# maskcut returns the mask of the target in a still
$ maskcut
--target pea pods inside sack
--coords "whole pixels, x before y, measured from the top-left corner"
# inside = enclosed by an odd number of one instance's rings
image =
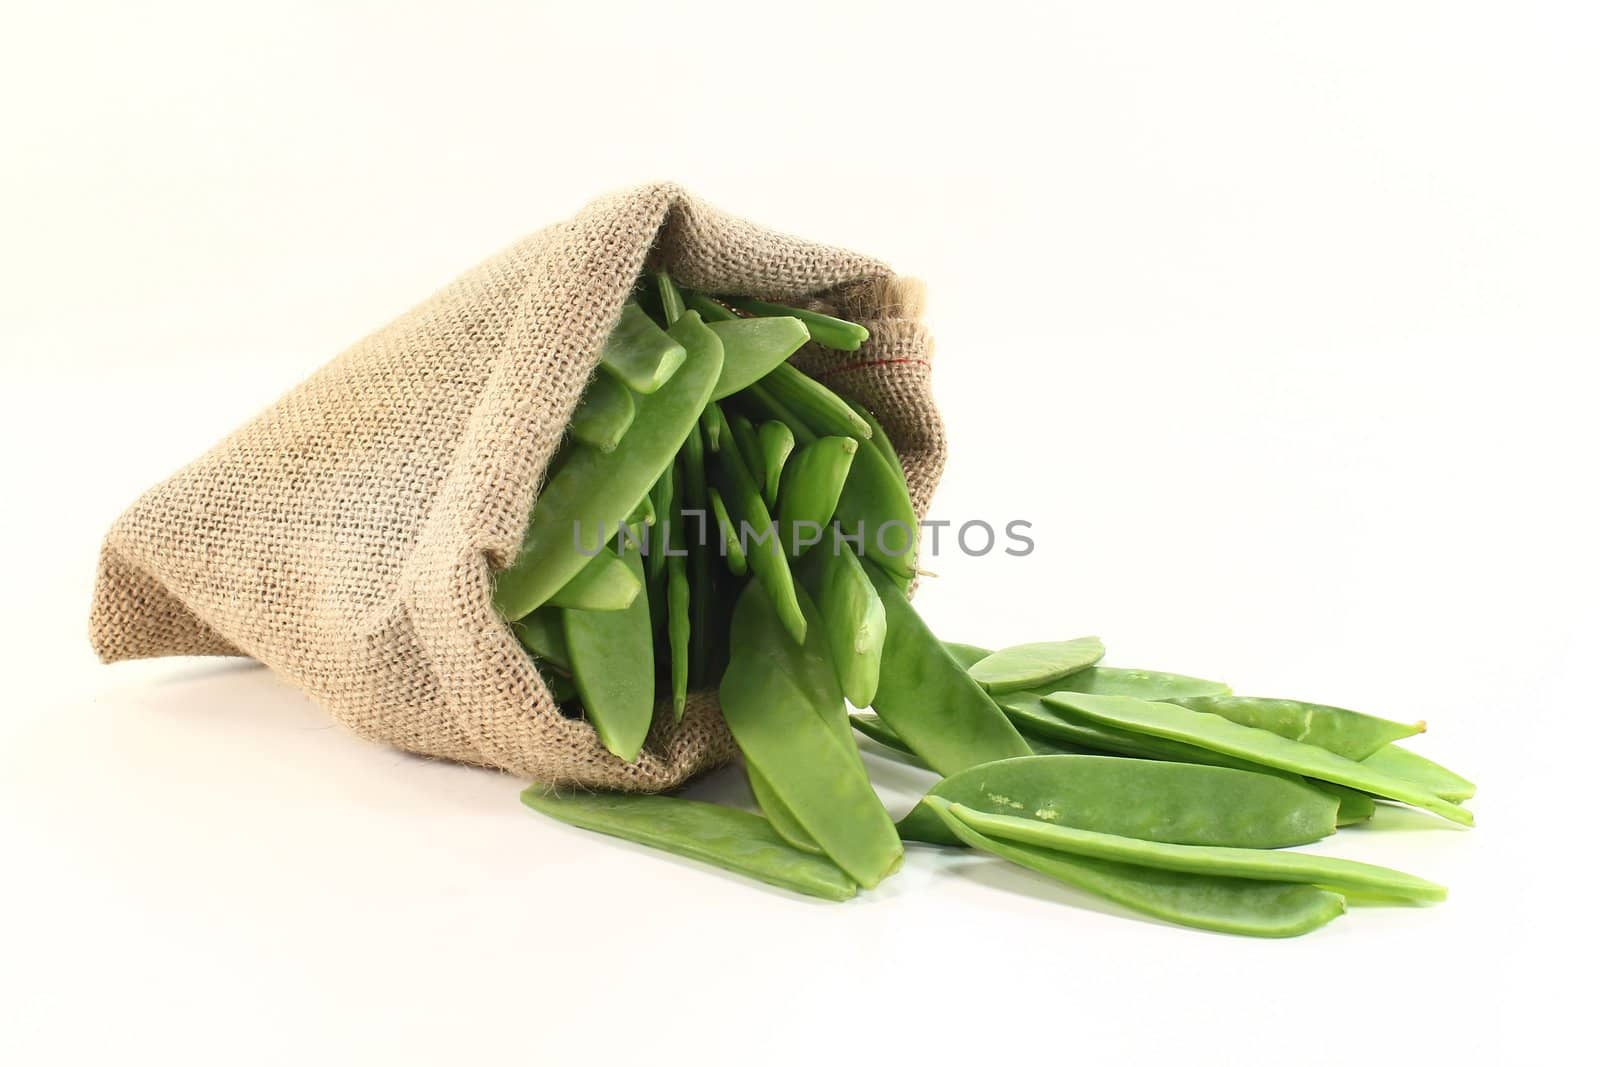
[[[688,291],[683,294],[686,306],[700,313],[706,323],[713,324],[717,322],[739,320],[739,316],[723,304],[701,293]]]
[[[1086,858],[988,837],[957,818],[942,800],[934,807],[951,831],[966,844],[1066,884],[1156,918],[1196,928],[1259,937],[1295,937],[1327,924],[1345,912],[1343,896],[1309,885],[1190,874]]]
[[[728,302],[739,309],[756,316],[792,316],[804,323],[813,339],[823,347],[845,351],[856,351],[870,336],[869,332],[858,324],[817,312],[787,307],[750,298],[730,298]]]
[[[748,569],[747,559],[742,549],[739,533],[728,514],[724,500],[716,488],[708,487],[708,501],[717,529],[717,544],[728,570],[735,576],[744,576]]]
[[[815,439],[801,448],[787,465],[779,491],[777,508],[784,552],[792,558],[799,557],[824,540],[860,446],[853,437],[827,436]]]
[[[903,482],[907,479],[902,462],[886,432],[878,421],[866,407],[845,397],[846,404],[869,426],[872,431],[869,442],[895,470]]]
[[[537,657],[552,666],[569,674],[571,670],[570,658],[566,645],[560,609],[547,607],[531,613],[512,625],[513,629],[521,644]]]
[[[697,424],[689,433],[680,452],[683,475],[684,508],[680,518],[689,547],[690,606],[689,687],[698,688],[707,684],[710,668],[712,625],[711,604],[714,586],[713,558],[711,554],[709,488],[706,481],[704,442],[700,428]]]
[[[902,590],[908,588],[915,575],[914,566],[918,542],[919,520],[912,504],[906,482],[899,472],[878,450],[867,447],[857,451],[835,509],[835,519],[846,535],[858,541],[865,556],[894,578]]]
[[[636,407],[632,392],[610,374],[600,373],[591,380],[578,407],[569,423],[569,430],[574,438],[604,452],[613,450],[631,425],[635,415]]]
[[[1272,732],[1241,725],[1215,715],[1198,712],[1172,704],[1121,697],[1103,697],[1062,692],[1043,698],[1047,705],[1116,728],[1174,740],[1266,766],[1342,785],[1416,806],[1462,825],[1473,825],[1472,813],[1408,782],[1314,746],[1286,739]]]
[[[781,363],[760,380],[760,384],[797,417],[815,434],[851,436],[866,441],[872,436],[871,426],[863,419],[837,394],[789,363]]]
[[[685,711],[689,672],[690,638],[691,617],[690,613],[691,595],[686,545],[681,522],[667,523],[671,531],[666,546],[666,601],[669,648],[669,672],[674,720],[680,722]],[[679,487],[675,476],[673,482],[675,496]],[[671,471],[676,475],[676,464]]]
[[[658,294],[663,316],[668,325],[674,324],[683,314],[685,310],[684,297],[671,277],[664,270],[655,273]]]
[[[856,895],[856,884],[826,858],[795,850],[783,842],[763,818],[745,811],[671,796],[604,793],[558,794],[537,783],[523,792],[522,802],[530,808],[574,826],[646,845],[807,895],[837,901]]]
[[[630,763],[638,757],[650,728],[655,701],[654,639],[648,598],[638,597],[629,608],[619,611],[564,610],[563,619],[564,634],[577,689],[587,717],[606,749],[623,761]],[[640,551],[630,546],[621,558],[642,586],[644,575]]]
[[[928,794],[976,810],[1127,837],[1173,844],[1227,846],[1250,849],[1270,849],[1310,843],[1334,832],[1337,803],[1326,794],[1284,778],[1225,768],[1096,755],[1026,756],[968,768],[937,783]],[[954,845],[957,841],[926,803],[920,803],[898,824],[902,839]]]
[[[718,691],[725,720],[748,764],[755,768],[803,828],[834,862],[861,885],[870,888],[899,867],[902,854],[899,839],[846,732],[842,738],[835,721],[844,715],[844,707],[818,620],[802,644],[791,640],[761,582],[749,582],[739,598],[730,629],[730,661]],[[815,609],[802,591],[798,593],[804,613],[815,620]]]
[[[682,339],[660,329],[636,303],[627,303],[618,322],[602,348],[601,367],[637,394],[651,394],[660,389],[686,361],[688,353]]]
[[[1086,637],[1062,642],[1041,642],[1018,645],[1000,649],[969,667],[969,674],[992,694],[1041,687],[1092,665],[1104,656],[1104,646],[1098,637]]]
[[[1351,760],[1363,760],[1391,742],[1415,735],[1425,729],[1425,723],[1405,724],[1337,707],[1285,699],[1221,695],[1184,697],[1168,700],[1191,710],[1213,714],[1242,725],[1270,731],[1283,737],[1322,748]]]
[[[799,576],[819,609],[837,679],[846,698],[857,707],[870,707],[878,691],[882,655],[888,631],[884,606],[862,564],[852,552],[828,546],[811,553],[801,565]]]
[[[715,321],[708,314],[705,320],[723,343],[725,354],[724,368],[713,394],[713,399],[722,399],[741,391],[769,374],[803,346],[809,337],[804,325],[794,318],[788,317]]]
[[[638,398],[634,422],[614,451],[604,453],[579,444],[541,490],[517,559],[496,577],[494,603],[507,620],[516,620],[542,604],[588,563],[579,546],[583,539],[603,540],[614,535],[619,524],[667,468],[705,406],[721,367],[720,343],[694,312],[688,312],[673,326],[673,338],[693,356],[658,392]]]
[[[785,465],[795,446],[795,439],[791,430],[779,420],[768,420],[757,427],[757,443],[763,466],[762,486],[764,499],[770,510],[776,508],[779,487]]]
[[[548,601],[550,606],[591,611],[615,611],[625,609],[634,603],[642,588],[639,576],[608,548],[601,548],[572,579],[552,594]]]
[[[745,467],[758,489],[764,491],[766,467],[755,426],[747,417],[740,413],[727,414],[727,423],[731,430]]]

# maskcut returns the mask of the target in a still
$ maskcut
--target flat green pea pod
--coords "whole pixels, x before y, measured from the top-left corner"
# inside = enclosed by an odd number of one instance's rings
[[[732,654],[718,691],[724,718],[748,765],[754,767],[807,833],[833,861],[863,887],[871,888],[899,866],[903,852],[893,825],[872,787],[845,723],[844,737],[837,726],[846,713],[818,620],[802,643],[793,642],[761,582],[748,582],[737,603],[730,628]],[[805,615],[815,620],[816,610],[803,591],[796,592]]]
[[[785,464],[795,447],[795,439],[791,430],[782,421],[770,420],[761,424],[757,429],[757,443],[763,466],[762,482],[764,499],[770,510],[776,508],[779,488]]]
[[[625,304],[618,323],[606,340],[601,356],[601,367],[630,389],[639,394],[652,394],[659,390],[685,362],[689,353],[682,339],[660,329],[637,303]]]
[[[568,428],[574,438],[603,452],[609,452],[615,448],[633,422],[636,410],[633,394],[626,386],[610,375],[601,373],[595,376],[590,382],[578,407],[570,421]]]
[[[579,444],[540,492],[517,559],[496,577],[494,599],[497,610],[508,620],[518,620],[540,605],[582,570],[588,561],[578,543],[584,530],[597,529],[602,540],[610,535],[667,468],[705,407],[721,366],[720,342],[700,321],[698,315],[689,311],[673,326],[673,337],[694,357],[657,392],[639,399],[633,426],[614,450],[606,454]]]
[[[872,426],[863,419],[840,397],[824,385],[804,373],[790,363],[784,362],[774,368],[759,381],[777,400],[796,415],[816,434],[851,436],[867,442],[872,436]]]
[[[1143,840],[1182,845],[1227,846],[1248,849],[1270,849],[1310,843],[1335,832],[1337,803],[1327,795],[1296,781],[1234,769],[1097,755],[1027,756],[973,767],[938,782],[927,795],[980,811]],[[921,803],[897,825],[903,839],[940,844],[959,843],[926,803]]]
[[[546,602],[552,607],[602,612],[626,610],[635,602],[642,587],[639,576],[608,548],[602,547],[573,578],[551,595]]]
[[[651,500],[650,510],[662,520],[652,523],[648,536],[650,540],[647,562],[647,574],[652,581],[659,581],[665,574],[667,555],[666,549],[673,532],[674,523],[676,489],[673,466],[669,463],[644,499]]]
[[[919,520],[910,498],[905,478],[878,451],[869,447],[857,453],[839,497],[834,516],[848,537],[859,540],[862,553],[894,578],[902,589],[908,588],[915,575],[914,564],[919,536]]]
[[[823,851],[757,769],[747,764],[745,768],[747,779],[753,797],[774,830],[784,841],[793,847],[812,854],[822,855]]]
[[[784,551],[790,558],[798,558],[813,546],[822,542],[834,514],[860,445],[853,437],[827,436],[813,440],[802,447],[787,466],[778,494],[777,512],[779,516]]]
[[[682,522],[667,524],[674,529],[667,543],[666,572],[666,596],[669,657],[669,678],[671,687],[674,721],[681,721],[685,710],[688,686],[691,624],[690,606],[691,598],[687,552],[682,530]],[[676,465],[673,469],[676,490]]]
[[[1041,696],[1053,691],[1068,691],[1104,695],[1136,696],[1141,699],[1179,702],[1179,698],[1219,696],[1232,693],[1230,687],[1223,683],[1177,674],[1153,671],[1091,666],[1052,683],[1046,688],[1031,690]]]
[[[751,298],[728,297],[724,299],[733,306],[754,316],[793,316],[805,324],[813,340],[824,347],[844,351],[855,351],[871,336],[865,328],[855,323],[817,312],[787,307]]]
[[[906,478],[903,464],[886,432],[880,423],[866,407],[848,398],[843,398],[848,406],[872,429],[870,444],[879,451],[898,473],[903,482]]]
[[[541,660],[566,674],[571,674],[571,662],[565,640],[561,613],[557,608],[549,607],[534,612],[513,624],[512,628],[519,641],[528,651]]]
[[[655,275],[658,293],[664,317],[669,326],[675,323],[686,310],[684,297],[671,277],[665,271],[656,271]]]
[[[1327,924],[1345,912],[1343,896],[1314,886],[1182,873],[1147,867],[1091,859],[992,838],[977,831],[952,814],[946,801],[935,808],[953,834],[970,846],[1152,917],[1196,928],[1257,937],[1295,937]]]
[[[845,697],[858,708],[871,706],[878,690],[883,651],[887,635],[887,620],[884,605],[858,558],[849,550],[812,552],[801,565],[799,576],[819,608],[837,679]]]
[[[829,860],[790,848],[761,817],[745,811],[671,796],[603,793],[557,793],[537,783],[521,793],[524,805],[571,825],[656,848],[799,893],[834,901],[846,900],[856,895],[857,885]]]
[[[765,490],[766,465],[759,442],[756,428],[748,418],[738,412],[725,416],[746,469],[759,490]]]
[[[1445,800],[1455,802],[1471,799],[1475,795],[1476,787],[1473,782],[1440,765],[1398,745],[1388,744],[1362,761],[1364,765],[1396,778],[1412,782]]]
[[[991,654],[992,650],[978,646],[956,642],[944,641],[943,646],[964,669],[969,669],[975,663],[985,658]]]
[[[730,572],[736,576],[744,576],[748,569],[748,561],[742,549],[739,535],[727,511],[725,503],[720,493],[713,487],[707,487],[708,500],[718,531],[722,555]]]
[[[731,321],[716,321],[706,314],[707,323],[723,342],[725,353],[723,372],[713,393],[713,399],[722,399],[741,391],[769,374],[803,346],[809,337],[804,325],[794,318],[735,319]]]
[[[877,714],[868,712],[850,714],[850,724],[856,731],[907,758],[907,761],[919,766],[927,766],[894,731]]]
[[[687,307],[696,310],[708,324],[724,321],[739,321],[740,317],[726,306],[701,293],[691,291],[683,293]]]
[[[1031,754],[1031,748],[990,697],[964,671],[922,621],[895,580],[870,563],[865,567],[884,607],[887,627],[878,686],[872,707],[920,758],[940,774],[949,775],[979,763]]]
[[[1370,820],[1376,812],[1375,800],[1368,794],[1332,783],[1317,781],[1307,781],[1307,785],[1335,799],[1338,806],[1337,825],[1341,828]]]
[[[728,447],[719,452],[716,467],[718,489],[740,536],[739,540],[758,582],[766,588],[779,616],[797,644],[805,643],[807,624],[796,595],[795,583],[773,522],[753,478],[744,463],[738,447]],[[722,434],[732,437],[724,418]],[[709,410],[719,411],[714,403]]]
[[[1362,761],[1387,744],[1422,732],[1427,726],[1421,722],[1405,724],[1337,707],[1292,700],[1227,695],[1168,698],[1169,702],[1197,711],[1217,715],[1239,724],[1269,731],[1292,740],[1314,745],[1351,760]]]
[[[1119,730],[1093,722],[1064,716],[1046,704],[1044,698],[1031,692],[1020,691],[995,698],[1008,718],[1032,744],[1042,739],[1088,749],[1092,751],[1135,758],[1228,767],[1244,770],[1261,770],[1258,765],[1216,753],[1203,748],[1128,731]]]
[[[713,592],[713,571],[708,542],[709,504],[705,468],[705,450],[702,434],[697,424],[689,433],[680,452],[683,474],[684,511],[679,517],[688,532],[691,512],[695,515],[696,531],[688,560],[691,588],[690,607],[689,686],[695,688],[705,685],[710,674],[711,607]]]
[[[953,801],[948,809],[957,819],[988,837],[1091,858],[1193,874],[1320,885],[1361,894],[1364,898],[1432,904],[1444,900],[1448,891],[1442,886],[1398,870],[1334,857],[1268,849],[1180,844],[1126,837],[1037,820],[982,812]]]
[[[1104,656],[1104,645],[1098,637],[1085,637],[1063,642],[1039,642],[1012,646],[1000,649],[969,667],[968,674],[993,695],[1027,689],[1041,688],[1095,664]]]
[[[1472,812],[1442,799],[1415,784],[1308,744],[1293,741],[1272,732],[1240,725],[1224,718],[1171,704],[1120,697],[1106,697],[1060,692],[1044,698],[1046,705],[1114,728],[1182,742],[1240,759],[1348,787],[1415,806],[1467,827],[1474,822]]]
[[[655,675],[653,630],[648,600],[640,596],[627,610],[606,612],[571,610],[563,611],[563,627],[574,679],[587,717],[606,749],[625,762],[633,762],[639,755],[649,730],[654,708]],[[643,566],[638,549],[629,546],[621,558],[643,585]]]

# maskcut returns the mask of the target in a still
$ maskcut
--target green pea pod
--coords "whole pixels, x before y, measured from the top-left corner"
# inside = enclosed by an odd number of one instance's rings
[[[610,548],[601,548],[574,577],[549,597],[547,603],[553,607],[599,612],[618,611],[629,608],[637,599],[642,587],[638,578]]]
[[[691,624],[691,597],[687,553],[680,522],[676,525],[667,543],[666,574],[667,627],[669,647],[669,668],[674,720],[680,722],[685,711],[688,686]]]
[[[745,811],[671,796],[603,793],[559,794],[537,783],[521,793],[524,805],[571,825],[656,848],[796,892],[839,902],[855,896],[858,887],[838,867],[823,857],[800,852],[787,845],[763,818]]]
[[[1347,889],[1371,896],[1417,903],[1433,903],[1446,899],[1445,887],[1394,869],[1326,856],[1266,849],[1168,843],[1103,833],[1067,825],[975,810],[959,803],[951,803],[949,809],[959,820],[989,837],[1097,859],[1194,874],[1322,885],[1335,890]]]
[[[627,610],[606,612],[571,610],[563,611],[563,627],[577,689],[588,719],[608,751],[629,764],[638,757],[650,728],[654,707],[655,672],[653,631],[648,600],[640,596]],[[642,585],[644,568],[637,548],[628,547],[621,558]]]
[[[1102,695],[1116,695],[1137,697],[1143,699],[1179,702],[1179,698],[1226,695],[1232,692],[1226,684],[1182,675],[1153,671],[1091,666],[1050,683],[1048,687],[1026,690],[1040,696],[1057,691],[1068,691]]]
[[[785,464],[795,447],[795,440],[792,432],[782,421],[770,420],[761,424],[757,429],[757,442],[764,468],[762,480],[764,499],[770,510],[776,508],[779,488]]]
[[[708,314],[705,321],[724,343],[725,361],[722,375],[713,393],[713,399],[721,399],[737,393],[766,376],[802,347],[809,338],[805,326],[793,318],[734,319],[730,321],[714,321]]]
[[[1362,761],[1364,765],[1396,778],[1412,782],[1445,800],[1457,802],[1470,799],[1475,795],[1476,787],[1471,781],[1440,765],[1398,745],[1388,744]]]
[[[656,271],[655,276],[658,294],[664,317],[669,326],[678,320],[686,310],[684,298],[672,278],[664,271]]]
[[[560,610],[553,608],[544,608],[530,614],[512,625],[513,630],[519,641],[530,653],[564,673],[571,674],[571,663],[565,640]]]
[[[708,500],[719,532],[720,550],[730,572],[736,576],[744,576],[748,569],[747,559],[741,547],[738,532],[729,516],[724,502],[719,492],[713,487],[708,487]]]
[[[854,438],[826,435],[803,446],[787,466],[778,495],[777,509],[784,551],[792,558],[797,558],[824,540],[860,446]]]
[[[813,340],[824,347],[844,351],[855,351],[870,337],[869,331],[855,323],[817,312],[787,307],[745,297],[725,297],[726,302],[754,316],[793,316],[805,324]]]
[[[710,675],[711,603],[713,592],[713,573],[708,546],[709,507],[705,468],[705,450],[702,434],[697,424],[690,432],[680,453],[684,478],[684,512],[680,517],[686,535],[693,531],[690,541],[688,563],[691,587],[688,687],[697,689],[705,685]]]
[[[779,616],[798,645],[806,641],[807,624],[797,598],[794,580],[782,548],[776,528],[754,481],[744,464],[737,447],[729,447],[719,453],[715,470],[718,489],[739,534],[738,539],[758,582],[766,589]],[[722,432],[731,438],[724,419]],[[711,410],[718,410],[713,403]]]
[[[920,524],[904,478],[875,449],[867,448],[858,451],[840,494],[834,517],[846,536],[856,540],[861,552],[894,578],[902,589],[908,588],[915,575],[914,565]]]
[[[878,688],[871,706],[921,759],[937,772],[948,775],[977,764],[1031,754],[1030,747],[990,697],[966,674],[922,621],[896,582],[870,563],[865,567],[885,609],[886,631]]]
[[[791,364],[785,362],[779,364],[760,380],[760,384],[790,410],[800,417],[814,433],[850,436],[866,441],[872,437],[872,427],[854,411],[841,397]]]
[[[1305,743],[1290,740],[1269,731],[1244,726],[1217,716],[1170,704],[1129,698],[1057,693],[1043,699],[1048,706],[1115,728],[1186,743],[1225,755],[1344,786],[1416,806],[1459,824],[1470,826],[1474,822],[1472,812],[1444,800],[1413,783]]]
[[[1098,637],[1086,637],[1062,642],[1039,642],[1001,648],[968,668],[969,675],[993,695],[1044,686],[1094,664],[1104,656],[1104,645]]]
[[[1311,843],[1335,832],[1337,805],[1333,798],[1299,782],[1234,769],[1096,755],[1026,756],[969,768],[936,784],[927,794],[983,812],[1011,816],[1131,838],[1176,844],[1268,849]],[[897,825],[903,839],[940,844],[959,843],[926,803],[921,803]]]
[[[633,394],[626,386],[608,374],[598,374],[590,382],[578,407],[569,423],[568,428],[574,438],[603,452],[608,452],[614,449],[633,422],[636,410]]]
[[[656,510],[652,494],[654,490],[650,493],[646,493],[639,502],[624,520],[624,525],[635,526],[654,527],[656,520]]]
[[[803,446],[815,441],[818,435],[811,430],[800,417],[774,396],[772,392],[761,383],[757,381],[741,392],[740,398],[749,400],[756,408],[763,412],[771,419],[783,422],[792,432],[798,445]]]
[[[494,599],[497,610],[509,620],[517,620],[544,603],[589,562],[578,542],[595,529],[600,540],[608,537],[667,468],[705,406],[721,366],[720,342],[699,320],[698,314],[687,312],[673,328],[673,337],[695,356],[656,393],[639,398],[634,423],[615,450],[606,454],[579,444],[540,492],[517,559],[496,577]]]
[[[865,769],[848,736],[842,737],[835,722],[846,714],[819,625],[806,626],[809,637],[799,644],[791,640],[763,584],[751,581],[740,596],[731,625],[731,656],[719,692],[724,718],[748,765],[755,767],[799,823],[834,862],[861,885],[870,889],[899,866],[903,853],[892,823],[872,788]],[[804,614],[814,619],[816,612],[803,592],[797,592]]]
[[[701,431],[707,451],[715,453],[720,451],[722,430],[724,425],[719,412],[715,412],[709,406],[701,414],[698,425]]]
[[[992,650],[973,645],[947,641],[942,643],[951,656],[965,669],[969,669],[975,663],[985,658],[992,653]]]
[[[880,423],[866,407],[851,399],[843,398],[847,405],[873,430],[869,441],[895,469],[902,481],[906,480],[906,474],[901,460],[886,432]]]
[[[662,520],[652,524],[648,533],[649,541],[648,557],[646,561],[649,579],[656,584],[656,592],[661,592],[660,582],[664,579],[667,560],[666,548],[676,523],[672,521],[676,504],[676,489],[673,466],[669,464],[656,481],[646,498],[652,501],[651,510]],[[655,599],[660,602],[659,594]]]
[[[1373,817],[1376,811],[1375,800],[1368,794],[1342,786],[1320,781],[1307,781],[1307,785],[1335,799],[1338,807],[1336,823],[1340,828],[1367,821]]]
[[[1391,742],[1415,735],[1426,729],[1425,723],[1405,724],[1341,708],[1293,700],[1226,695],[1169,698],[1169,702],[1197,711],[1217,715],[1239,724],[1269,731],[1289,739],[1315,745],[1351,760],[1363,760]]]
[[[701,293],[686,291],[684,297],[687,307],[696,310],[709,325],[721,321],[736,321],[741,317],[724,305]]]
[[[823,854],[822,849],[800,823],[762,775],[752,765],[744,767],[752,795],[776,833],[793,847],[812,854]]]
[[[836,676],[844,694],[851,704],[861,708],[872,706],[879,684],[882,656],[887,634],[886,609],[858,558],[850,550],[812,552],[801,566],[798,575],[820,610]]]
[[[850,725],[859,733],[900,754],[918,766],[927,766],[912,751],[908,745],[876,713],[864,712],[850,714]]]
[[[966,844],[1063,883],[1156,918],[1196,928],[1257,937],[1295,937],[1327,924],[1345,912],[1343,896],[1309,885],[1190,874],[1092,859],[988,837],[960,820],[944,805],[935,809],[954,835]]]
[[[654,394],[672,377],[688,358],[688,351],[682,339],[658,327],[637,303],[629,303],[624,306],[618,323],[606,340],[601,356],[601,367],[637,394]]]
[[[750,420],[741,413],[727,414],[727,424],[731,429],[733,439],[737,446],[746,470],[759,490],[765,491],[765,480],[766,466],[760,445],[756,428]]]

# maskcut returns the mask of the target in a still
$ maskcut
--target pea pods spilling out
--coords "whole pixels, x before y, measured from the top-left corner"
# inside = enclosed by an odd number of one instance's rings
[[[1086,637],[1063,642],[1041,642],[1002,648],[970,666],[968,673],[993,695],[1043,686],[1097,663],[1104,655],[1104,646],[1098,637]]]
[[[1334,832],[1337,802],[1304,784],[1242,770],[1106,756],[1026,756],[972,767],[942,780],[927,794],[979,812],[1036,820],[1042,823],[1171,844],[1270,849],[1313,842]],[[951,845],[957,842],[926,802],[920,804],[898,826],[903,839]]]
[[[673,797],[629,794],[557,793],[535,783],[522,793],[522,802],[534,810],[579,827],[670,852],[799,893],[834,901],[844,901],[856,895],[857,885],[828,859],[796,850],[783,841],[760,816],[722,806]]]

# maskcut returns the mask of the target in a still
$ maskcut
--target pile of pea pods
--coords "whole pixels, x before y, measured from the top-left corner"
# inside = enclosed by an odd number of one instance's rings
[[[869,336],[862,326],[808,310],[682,291],[665,273],[641,278],[609,339],[534,508],[519,557],[496,577],[495,600],[566,713],[588,720],[607,749],[626,762],[638,758],[659,704],[682,717],[688,692],[715,686],[760,814],[676,797],[559,791],[537,782],[522,793],[526,805],[571,824],[666,850],[796,892],[839,902],[875,886],[902,866],[905,843],[977,850],[1150,916],[1191,927],[1270,938],[1305,934],[1344,913],[1348,903],[1416,905],[1444,900],[1443,886],[1390,868],[1291,850],[1373,817],[1380,804],[1405,804],[1468,827],[1473,783],[1397,743],[1424,728],[1327,705],[1234,695],[1226,684],[1181,675],[1101,666],[1105,648],[1097,637],[989,649],[939,640],[908,602],[918,524],[899,459],[875,418],[787,362],[807,342],[850,352]],[[897,824],[874,791],[856,737],[943,776]]]

